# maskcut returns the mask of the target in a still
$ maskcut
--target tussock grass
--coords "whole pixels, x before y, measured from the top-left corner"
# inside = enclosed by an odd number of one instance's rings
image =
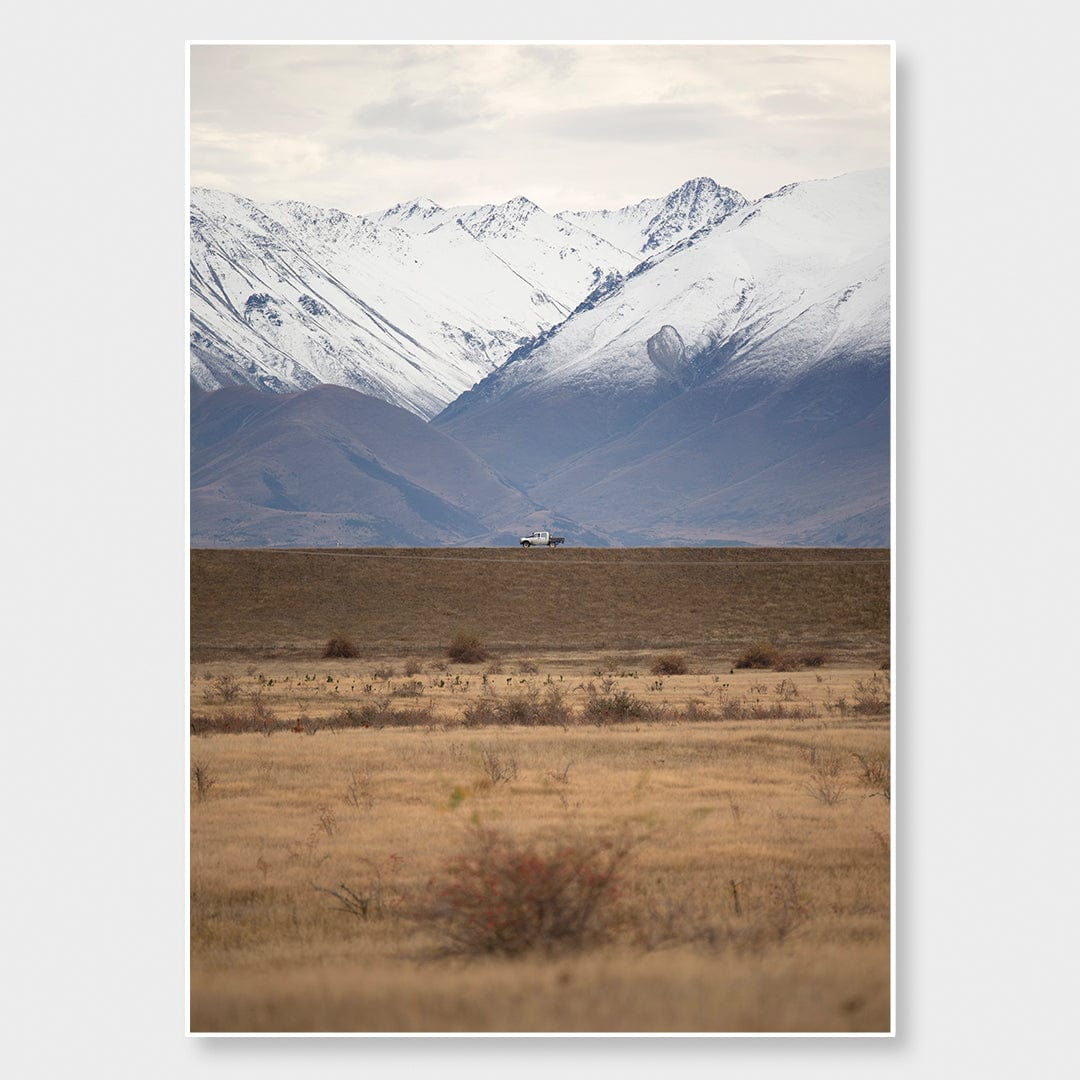
[[[889,943],[889,804],[863,782],[863,764],[888,755],[888,724],[852,717],[807,729],[797,721],[713,721],[664,729],[632,723],[593,727],[507,727],[491,732],[411,726],[295,734],[193,740],[197,759],[216,780],[210,796],[191,807],[192,1019],[194,1030],[519,1031],[659,1030],[826,1031],[886,1030],[888,1023]],[[455,878],[447,865],[476,855],[473,821],[503,837],[496,858],[524,909],[509,941],[536,941],[510,961],[480,943],[454,958],[437,959],[453,942],[426,909]],[[590,932],[547,942],[546,917],[527,905],[563,880],[564,864],[540,865],[535,892],[516,851],[547,860],[563,846],[583,852],[628,830],[635,838],[633,857],[620,864]],[[806,788],[818,770],[844,788],[844,797],[832,805],[809,796]],[[489,756],[506,779],[491,780],[483,752]],[[576,897],[571,873],[566,911]]]
[[[873,722],[889,715],[889,673],[852,668],[789,672],[775,678],[763,677],[752,670],[729,673],[723,661],[698,661],[692,675],[656,678],[636,670],[598,676],[596,658],[587,654],[569,660],[557,654],[541,654],[536,676],[502,668],[434,670],[425,677],[401,678],[395,668],[378,663],[365,672],[345,662],[295,666],[271,660],[250,673],[243,664],[213,665],[193,674],[193,687],[212,686],[225,675],[236,692],[227,704],[212,690],[208,696],[193,693],[190,733],[197,736],[329,732],[350,728],[419,727],[563,727],[633,723],[660,726],[690,723],[782,720],[810,722],[863,718]]]

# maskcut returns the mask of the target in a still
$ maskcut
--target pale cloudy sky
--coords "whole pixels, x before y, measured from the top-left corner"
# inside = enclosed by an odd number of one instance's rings
[[[365,214],[422,194],[444,205],[500,202],[523,193],[549,211],[614,207],[665,193],[691,177],[707,175],[754,198],[790,182],[890,164],[889,49],[884,45],[195,45],[191,47],[191,183],[238,192],[259,200],[290,198]]]

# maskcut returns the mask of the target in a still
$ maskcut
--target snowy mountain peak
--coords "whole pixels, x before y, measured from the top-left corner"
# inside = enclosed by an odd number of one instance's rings
[[[444,208],[429,198],[425,197],[419,197],[396,204],[376,217],[381,224],[396,226],[414,234],[427,232],[448,220],[450,216]]]
[[[673,196],[685,193],[712,192],[731,190],[722,188],[712,177],[700,176],[686,181],[669,195],[669,201]]]
[[[580,212],[566,211],[559,215],[560,219],[571,222],[590,231],[624,250],[651,255],[678,242],[705,227],[719,224],[732,213],[747,205],[747,200],[736,190],[719,185],[713,178],[702,176],[688,180],[665,196],[641,201],[615,210],[601,210]]]
[[[429,198],[422,196],[398,203],[378,216],[385,218],[389,216],[412,216],[416,214],[428,215],[444,210],[441,206]]]
[[[531,200],[524,196],[518,196],[505,202],[502,206],[509,212],[531,214],[542,209]]]
[[[465,228],[477,239],[483,239],[491,236],[504,237],[520,230],[535,215],[544,213],[539,206],[524,196],[519,196],[500,204],[487,204],[473,208],[464,208],[458,219]]]
[[[704,227],[718,224],[735,211],[747,205],[748,201],[737,191],[720,185],[710,177],[699,177],[686,182],[669,195],[661,208],[648,223],[644,251],[658,251]]]

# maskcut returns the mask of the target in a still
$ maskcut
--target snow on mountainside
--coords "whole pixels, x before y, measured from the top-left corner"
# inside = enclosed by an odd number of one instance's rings
[[[888,543],[890,298],[889,267],[889,173],[881,170],[792,185],[740,209],[639,264],[625,279],[610,281],[566,320],[450,405],[435,422],[533,497],[632,541],[631,530],[649,540],[724,536],[761,542]],[[526,421],[533,436],[524,447],[518,434]]]
[[[691,235],[704,227],[718,224],[731,214],[747,205],[747,200],[738,191],[718,185],[712,178],[700,177],[685,183],[665,197],[644,200],[617,210],[577,211],[566,210],[556,216],[561,219],[578,225],[622,249],[645,255],[650,255]]]
[[[291,202],[260,205],[234,195],[197,188],[192,194],[191,261],[192,378],[204,390],[241,382],[280,393],[326,383],[350,387],[429,417],[501,363],[518,344],[562,319],[567,310],[452,219],[438,221],[432,229],[411,231],[371,219]]]
[[[506,266],[558,306],[564,317],[611,272],[626,273],[641,260],[636,251],[623,250],[572,222],[549,214],[527,198],[520,196],[503,203],[445,209],[431,200],[421,198],[398,204],[375,217],[379,223],[396,226],[415,235],[427,234],[442,226],[456,224],[501,260]]]
[[[396,205],[374,217],[379,223],[400,228],[412,234],[419,234],[428,232],[440,225],[452,220],[453,215],[428,198],[417,198]]]
[[[469,233],[529,281],[536,284],[568,313],[612,271],[626,273],[641,260],[636,254],[623,250],[573,223],[548,214],[527,198],[519,197],[502,204],[458,209],[458,220]]]
[[[885,170],[793,185],[726,218],[723,222],[640,263],[624,280],[615,281],[532,348],[525,350],[448,408],[441,420],[448,420],[483,400],[494,400],[521,386],[587,385],[613,388],[667,386],[701,379],[718,365],[742,369],[769,366],[779,373],[850,349],[887,348],[889,341],[889,178]]]
[[[430,417],[505,360],[517,346],[560,321],[608,274],[628,271],[639,260],[572,224],[556,219],[521,197],[502,205],[446,210],[426,198],[402,203],[372,218],[287,201],[261,205],[240,196],[195,188],[191,207],[192,379],[205,390],[241,382],[281,393],[325,383],[347,386]]]

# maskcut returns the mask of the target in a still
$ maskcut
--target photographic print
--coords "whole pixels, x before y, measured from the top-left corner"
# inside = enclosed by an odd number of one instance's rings
[[[192,1033],[891,1034],[893,1009],[891,628],[893,47],[887,43],[218,43],[189,44],[190,303],[190,1029]]]

